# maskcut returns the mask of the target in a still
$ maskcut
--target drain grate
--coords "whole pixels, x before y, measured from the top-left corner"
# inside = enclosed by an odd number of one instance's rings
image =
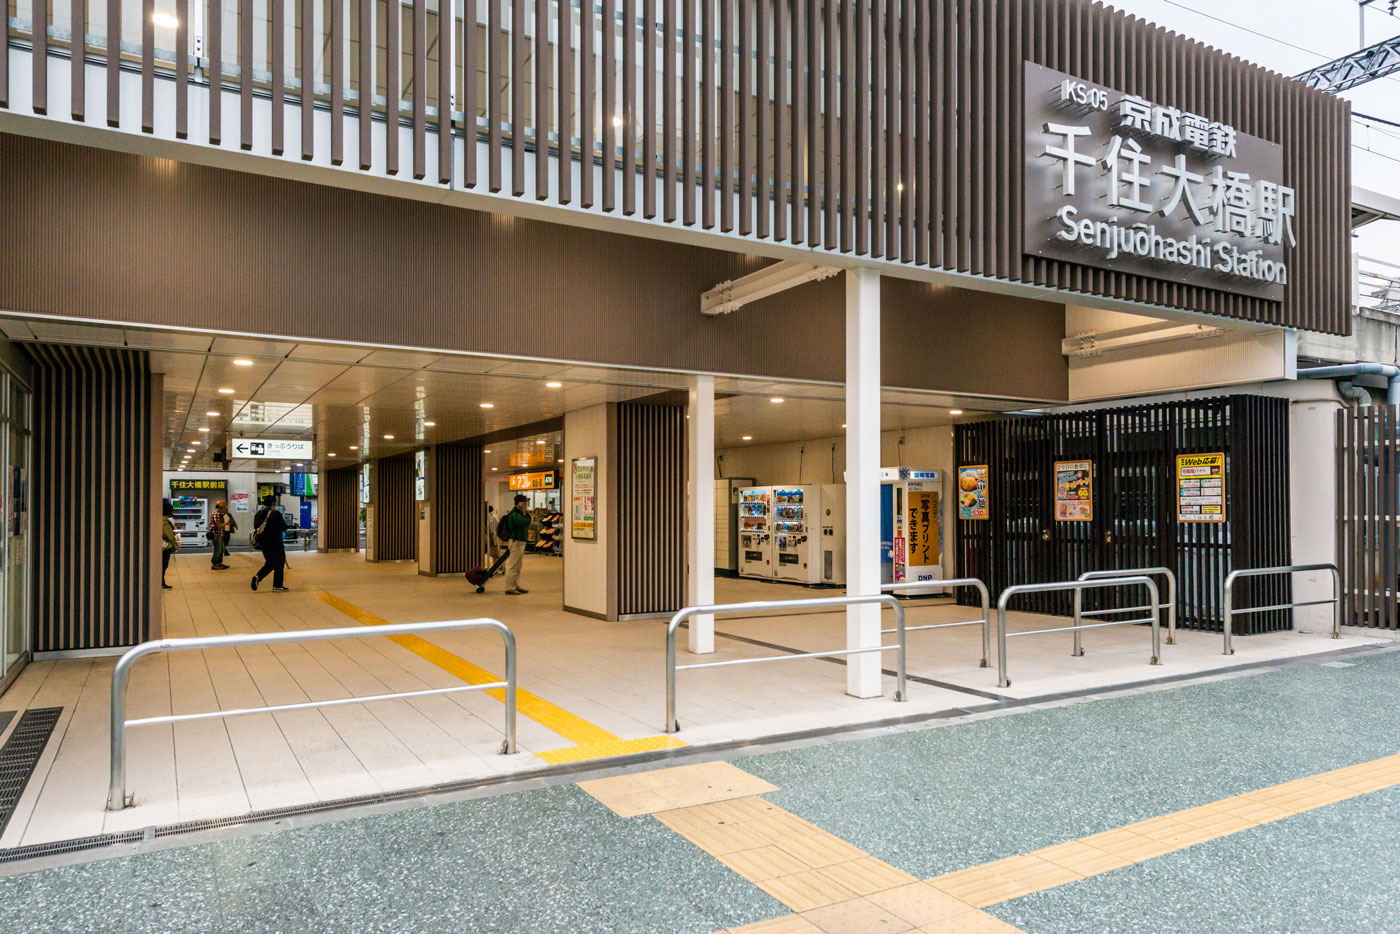
[[[61,707],[27,709],[21,716],[9,738],[0,749],[0,835],[4,831],[50,737],[62,711]]]

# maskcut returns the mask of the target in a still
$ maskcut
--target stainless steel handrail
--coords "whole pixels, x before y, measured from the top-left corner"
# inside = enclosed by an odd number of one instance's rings
[[[134,647],[121,656],[112,674],[110,729],[111,733],[108,810],[119,810],[134,803],[125,788],[125,727],[158,724],[362,703],[392,699],[504,688],[505,720],[502,755],[516,752],[516,643],[512,631],[498,620],[485,618],[476,619],[240,634],[148,641]],[[505,681],[492,683],[270,706],[153,717],[130,720],[125,719],[126,691],[132,666],[141,658],[156,653],[351,638],[376,637],[469,629],[493,629],[502,635],[505,649]]]
[[[1159,665],[1160,647],[1160,594],[1155,582],[1148,576],[1136,576],[1097,580],[1015,585],[1003,591],[998,601],[998,685],[1004,688],[1010,685],[1007,675],[1006,638],[1125,625],[1131,625],[1150,622],[1152,635],[1152,653],[1149,664]],[[1073,591],[1079,594],[1082,590],[1132,585],[1142,585],[1148,589],[1151,614],[1149,618],[1030,630],[1009,634],[1005,631],[1007,606],[1012,596],[1029,593]]]
[[[1315,564],[1246,569],[1238,569],[1227,575],[1223,587],[1222,599],[1224,610],[1223,624],[1224,640],[1224,655],[1234,654],[1232,643],[1233,617],[1280,609],[1294,609],[1306,606],[1333,604],[1334,608],[1332,639],[1339,639],[1342,612],[1341,599],[1342,588],[1339,569],[1334,563]],[[1310,571],[1327,570],[1331,572],[1334,584],[1333,597],[1327,600],[1304,601],[1235,610],[1233,606],[1233,585],[1238,578]]]
[[[897,593],[907,590],[931,588],[975,587],[981,595],[982,615],[980,619],[906,627],[906,633],[932,629],[951,628],[981,624],[983,641],[982,656],[979,667],[985,668],[989,667],[990,648],[990,598],[988,588],[979,578],[963,578],[959,579],[894,583],[881,585],[882,592]],[[895,631],[892,629],[882,629],[884,635]]]
[[[1177,616],[1177,577],[1171,569],[1166,567],[1151,567],[1130,569],[1091,571],[1080,575],[1077,579],[1081,581],[1105,579],[1129,576],[1146,576],[1163,575],[1167,581],[1167,600],[1161,607],[1167,610],[1168,632],[1165,644],[1174,645]],[[1083,612],[1082,607],[1082,591],[1076,591],[1074,599],[1075,624],[1078,624],[1084,616],[1096,616],[1116,612],[1130,612],[1148,607],[1136,607]],[[1083,656],[1079,632],[1075,632],[1074,656]]]
[[[664,732],[679,732],[676,716],[676,671],[720,667],[761,662],[805,658],[834,657],[897,650],[896,701],[906,701],[906,635],[904,610],[897,598],[888,594],[815,598],[785,601],[763,601],[686,607],[674,614],[668,624],[666,638],[666,718]],[[895,610],[897,643],[851,649],[746,658],[676,666],[676,633],[681,623],[689,617],[727,613],[850,606],[875,603],[887,604]]]

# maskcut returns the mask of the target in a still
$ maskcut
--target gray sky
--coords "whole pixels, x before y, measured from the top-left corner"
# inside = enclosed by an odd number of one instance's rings
[[[1359,15],[1356,0],[1121,0],[1113,6],[1283,74],[1295,74],[1359,49]],[[1400,128],[1354,120],[1352,143],[1353,183],[1400,199]],[[1344,93],[1356,111],[1400,123],[1400,72]],[[1400,222],[1380,222],[1358,230],[1356,244],[1360,253],[1400,264]],[[1385,13],[1389,0],[1375,0],[1365,13],[1365,34],[1367,45],[1400,34],[1400,20]]]

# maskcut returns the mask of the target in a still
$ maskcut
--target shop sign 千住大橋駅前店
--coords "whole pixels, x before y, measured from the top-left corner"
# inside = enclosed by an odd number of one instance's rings
[[[1281,300],[1289,275],[1288,256],[1297,243],[1296,193],[1283,177],[1283,147],[1203,115],[1087,82],[1059,71],[1025,62],[1024,250],[1031,255],[1272,300]]]

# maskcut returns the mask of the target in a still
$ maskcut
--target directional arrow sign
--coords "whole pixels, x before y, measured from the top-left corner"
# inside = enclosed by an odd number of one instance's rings
[[[233,458],[246,459],[310,460],[314,457],[313,442],[309,440],[262,438],[232,438],[230,450]]]

